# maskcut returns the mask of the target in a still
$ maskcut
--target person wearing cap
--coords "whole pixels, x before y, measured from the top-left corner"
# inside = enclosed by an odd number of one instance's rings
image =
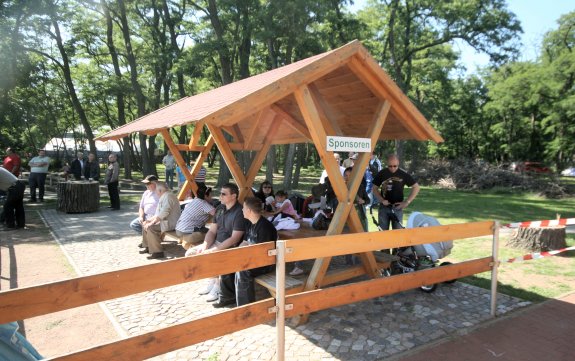
[[[28,164],[30,167],[29,183],[30,191],[30,202],[34,203],[38,200],[43,203],[43,201],[45,190],[45,181],[47,176],[50,160],[50,158],[46,156],[45,150],[42,149],[38,151],[39,155],[31,159]],[[36,189],[38,189],[38,198],[36,198]]]
[[[215,214],[215,209],[211,202],[212,198],[211,197],[212,189],[204,186],[199,186],[196,196],[188,203],[186,205],[175,227],[176,235],[182,239],[182,245],[187,251],[191,246],[203,243],[205,236],[208,230],[205,226],[207,221]]]
[[[159,259],[165,257],[161,241],[161,234],[170,231],[174,230],[178,220],[181,214],[181,210],[178,198],[170,190],[166,183],[158,181],[156,184],[156,192],[159,197],[158,205],[154,216],[144,221],[142,225],[143,229],[142,236],[142,244],[143,248],[140,252],[141,254],[150,253],[149,259]]]
[[[154,175],[148,175],[142,181],[146,186],[146,190],[143,194],[139,206],[138,213],[138,217],[131,222],[129,226],[132,229],[137,233],[141,235],[142,233],[142,225],[144,221],[153,217],[155,213],[158,204],[159,196],[156,192],[156,183],[159,179]],[[142,242],[138,247],[143,248]]]

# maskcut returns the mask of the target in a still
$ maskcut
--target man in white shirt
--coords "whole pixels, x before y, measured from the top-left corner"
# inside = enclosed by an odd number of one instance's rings
[[[178,220],[181,214],[181,210],[178,198],[171,192],[165,182],[156,182],[156,193],[160,196],[155,215],[151,218],[143,222],[142,242],[143,250],[140,251],[141,254],[149,253],[152,254],[146,258],[150,259],[159,259],[165,257],[161,243],[161,233],[174,230]]]
[[[154,175],[149,175],[142,181],[146,186],[146,190],[143,194],[140,201],[138,212],[138,217],[131,222],[129,226],[132,229],[137,233],[141,235],[142,233],[142,225],[144,221],[153,217],[156,211],[157,206],[159,198],[158,194],[156,192],[156,183],[159,179]],[[141,243],[139,248],[143,248]]]
[[[51,159],[45,155],[45,150],[39,150],[38,153],[39,155],[31,159],[28,163],[31,169],[29,178],[30,196],[30,202],[34,203],[38,200],[43,203],[45,191],[45,182],[48,171],[50,160]],[[36,198],[36,190],[38,187],[38,198]]]

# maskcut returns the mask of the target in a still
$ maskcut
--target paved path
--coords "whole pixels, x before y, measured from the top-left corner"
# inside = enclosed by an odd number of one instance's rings
[[[457,361],[462,360],[475,361],[494,360],[517,361],[540,361],[544,360],[563,361],[571,361],[575,359],[575,345],[572,340],[575,333],[575,293],[556,299],[552,299],[538,305],[522,310],[502,319],[496,320],[465,335],[426,349],[412,356],[401,358],[402,361]]]
[[[319,312],[312,314],[307,325],[286,328],[286,360],[379,360],[398,355],[476,326],[489,319],[489,291],[457,282],[452,285],[441,285],[435,293],[427,294],[414,290]],[[42,215],[78,273],[82,276],[164,261],[147,259],[138,253],[139,236],[127,227],[137,212],[133,209],[124,208],[117,212],[102,210],[96,213],[72,215],[44,209]],[[121,335],[137,335],[175,324],[204,317],[221,311],[214,308],[196,293],[204,286],[203,280],[104,302]],[[166,354],[153,359],[163,360],[274,360],[275,329],[272,324],[263,324]],[[498,300],[498,313],[503,314],[529,304],[500,294]],[[169,257],[183,257],[183,251],[179,245],[167,244],[165,251]]]

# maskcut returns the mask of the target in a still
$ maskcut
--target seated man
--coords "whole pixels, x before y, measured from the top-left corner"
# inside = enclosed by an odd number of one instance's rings
[[[206,253],[236,247],[241,241],[243,237],[245,229],[245,221],[242,212],[242,206],[238,203],[239,190],[236,184],[228,183],[222,186],[220,193],[221,204],[216,210],[214,220],[205,237],[203,244],[195,248],[195,252],[189,254],[200,253]],[[235,303],[235,288],[234,283],[235,277],[235,273],[220,276],[219,280],[215,279],[211,280],[208,285],[210,292],[207,301],[219,301],[213,307],[221,307]]]
[[[239,246],[252,245],[265,242],[273,241],[277,241],[278,235],[276,230],[272,223],[262,216],[262,204],[261,200],[255,197],[249,197],[244,201],[243,208],[243,215],[250,223],[244,234],[244,240]],[[259,268],[235,272],[235,287],[236,303],[238,307],[255,301],[255,297],[254,278],[260,275],[270,272],[274,266],[267,266]]]
[[[197,196],[186,205],[175,227],[177,236],[183,240],[182,246],[187,250],[193,245],[201,244],[204,240],[205,234],[205,225],[209,218],[215,214],[215,209],[211,203],[211,195],[212,189],[204,186],[200,186],[197,191]]]
[[[140,251],[141,254],[148,253],[152,254],[147,259],[155,259],[164,258],[164,254],[161,242],[161,233],[174,230],[177,222],[181,214],[180,204],[178,199],[174,194],[170,192],[166,182],[156,182],[156,192],[159,197],[158,205],[154,216],[143,222],[142,243],[144,249]]]
[[[157,206],[159,198],[156,192],[156,183],[159,179],[154,175],[149,175],[142,181],[146,186],[146,190],[143,194],[140,202],[138,211],[139,216],[130,223],[129,227],[139,234],[142,234],[142,225],[144,221],[153,217],[156,211]],[[141,243],[139,247],[143,248]]]

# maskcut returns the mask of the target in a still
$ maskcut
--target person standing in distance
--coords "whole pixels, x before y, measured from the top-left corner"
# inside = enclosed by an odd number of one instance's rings
[[[72,161],[70,171],[76,180],[81,180],[84,174],[84,170],[85,164],[84,157],[82,152],[77,152],[77,158]]]
[[[375,177],[373,181],[373,194],[380,203],[378,220],[382,230],[388,230],[390,225],[392,208],[400,223],[402,221],[403,215],[403,211],[416,197],[419,192],[420,188],[418,184],[413,177],[404,170],[399,168],[399,158],[395,155],[390,155],[387,159],[387,168],[382,169]],[[407,199],[404,199],[404,186],[411,187],[411,191]],[[392,222],[392,229],[400,229],[400,225],[396,220]]]
[[[6,150],[6,152],[7,156],[4,158],[3,163],[3,168],[4,168],[10,172],[15,176],[18,177],[20,173],[21,169],[21,159],[17,153],[10,147],[9,146]]]
[[[100,176],[100,167],[97,159],[94,153],[89,153],[88,159],[84,167],[84,178],[88,180],[93,180],[98,181]]]
[[[162,162],[164,164],[165,168],[165,180],[168,185],[172,190],[173,188],[174,176],[174,172],[176,167],[176,163],[174,158],[170,151],[168,150],[165,156],[163,157]]]
[[[45,155],[45,150],[39,150],[38,153],[39,155],[31,159],[29,163],[30,169],[31,169],[29,178],[30,196],[30,202],[37,202],[36,193],[36,189],[38,189],[38,199],[41,203],[44,199],[45,187],[45,182],[48,171],[50,160],[51,159]]]
[[[119,189],[118,190],[119,182],[119,165],[117,161],[117,155],[113,153],[108,156],[108,166],[106,172],[104,184],[108,185],[107,186],[110,199],[110,204],[109,208],[113,210],[119,210],[120,206]]]

